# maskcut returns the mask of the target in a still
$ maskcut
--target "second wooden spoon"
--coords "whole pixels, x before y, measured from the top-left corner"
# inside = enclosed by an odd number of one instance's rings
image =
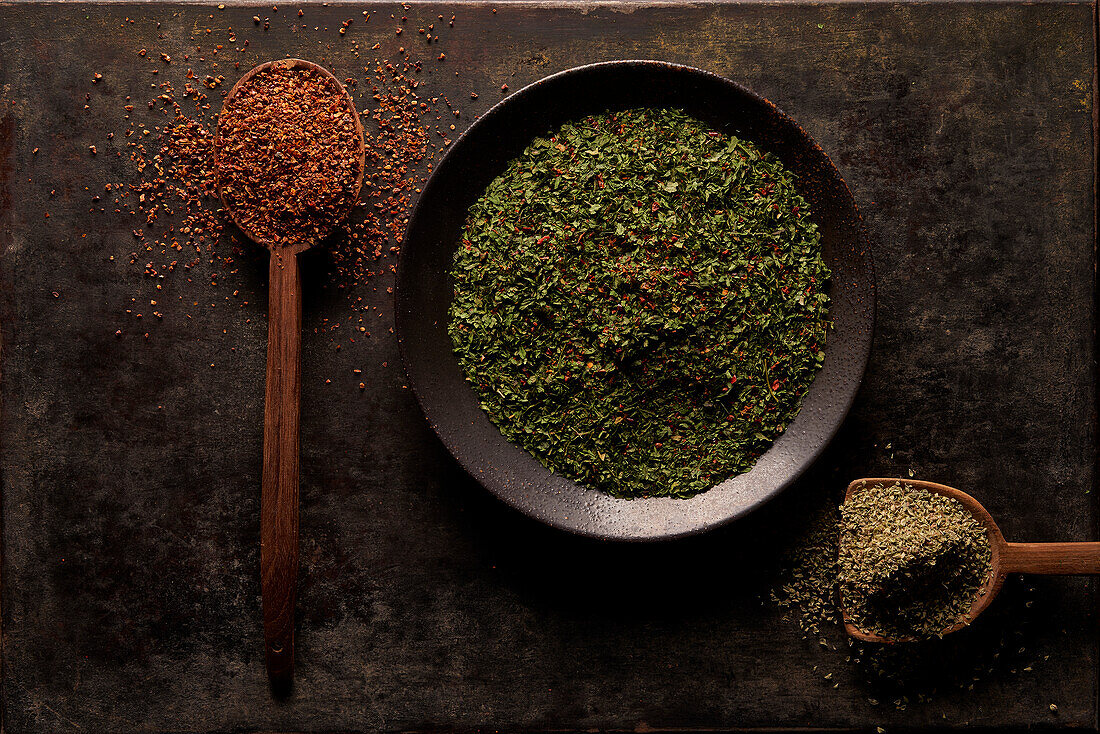
[[[954,632],[968,625],[989,606],[1001,588],[1007,575],[1013,573],[1027,573],[1049,575],[1100,575],[1100,542],[1018,543],[1007,542],[993,518],[983,506],[969,494],[945,485],[907,479],[869,478],[856,480],[849,485],[845,497],[845,502],[864,486],[899,483],[955,499],[966,508],[985,529],[991,548],[991,572],[982,588],[975,597],[969,612],[944,630],[941,634]],[[889,638],[859,629],[851,621],[842,597],[841,606],[845,630],[853,639],[869,642],[888,643],[912,641],[912,638]]]

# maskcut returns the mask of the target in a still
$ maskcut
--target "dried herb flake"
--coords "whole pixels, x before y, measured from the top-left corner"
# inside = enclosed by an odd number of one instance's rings
[[[792,174],[773,156],[673,109],[637,109],[588,117],[535,140],[487,189],[471,209],[451,273],[456,284],[448,328],[461,364],[489,416],[507,438],[526,449],[552,470],[618,497],[668,496],[689,497],[750,468],[792,420],[825,355],[829,271],[823,260],[818,229]]]

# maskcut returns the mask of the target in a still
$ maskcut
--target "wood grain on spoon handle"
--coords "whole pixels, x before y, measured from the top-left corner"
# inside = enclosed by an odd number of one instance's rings
[[[1100,542],[1062,542],[1058,543],[1007,543],[1003,549],[1002,570],[1006,573],[1027,573],[1051,575],[1087,575],[1100,574]]]
[[[270,258],[269,311],[261,508],[261,582],[267,671],[273,684],[287,686],[293,678],[294,654],[294,618],[298,565],[299,438],[301,364],[301,283],[296,253],[275,251]]]

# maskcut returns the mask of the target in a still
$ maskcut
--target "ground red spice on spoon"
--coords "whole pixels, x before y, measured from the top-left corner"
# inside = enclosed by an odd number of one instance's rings
[[[264,69],[247,79],[228,100],[219,121],[215,144],[219,185],[222,197],[236,218],[237,224],[256,241],[271,247],[313,243],[326,235],[346,217],[358,194],[358,180],[362,172],[361,139],[353,106],[335,81],[314,69],[274,67]]]
[[[232,46],[196,45],[172,52],[172,64],[162,61],[160,48],[135,46],[135,55],[149,64],[154,84],[123,90],[118,101],[117,156],[129,159],[129,176],[88,188],[90,212],[121,217],[128,233],[120,258],[142,273],[145,286],[123,305],[126,322],[114,334],[120,338],[136,330],[153,339],[160,322],[197,319],[199,310],[232,307],[246,324],[254,321],[254,308],[238,274],[260,255],[228,226],[218,193],[214,156],[214,117],[233,77],[256,62],[243,29],[212,29]],[[439,94],[427,56],[419,58],[419,48],[369,38],[361,48],[357,40],[349,47],[355,71],[340,77],[360,110],[366,145],[366,163],[359,203],[314,262],[324,269],[320,289],[338,291],[346,300],[347,310],[306,326],[315,332],[331,332],[334,348],[349,347],[387,325],[385,308],[374,304],[369,290],[393,292],[386,279],[395,268],[409,211],[434,163],[458,132],[454,122],[477,112],[463,109],[461,118],[450,100]],[[105,74],[102,82],[89,86],[88,98],[101,102],[112,80]],[[338,36],[327,27],[309,35],[340,39],[338,49],[354,35]],[[189,40],[213,44],[211,29],[199,29]],[[434,31],[431,46],[441,40]]]

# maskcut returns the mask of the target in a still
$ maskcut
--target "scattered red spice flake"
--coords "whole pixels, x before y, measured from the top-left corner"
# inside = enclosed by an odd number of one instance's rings
[[[160,130],[154,154],[150,153],[141,142],[130,141],[130,159],[137,169],[139,180],[126,184],[113,184],[114,189],[121,191],[116,202],[127,205],[129,215],[143,217],[145,228],[135,228],[132,233],[145,252],[144,271],[160,290],[162,280],[179,267],[188,271],[203,262],[222,269],[230,269],[240,246],[228,248],[218,247],[225,224],[219,212],[213,161],[213,135],[199,121],[185,117],[173,101],[169,106],[175,110],[174,122]],[[131,252],[130,263],[138,262],[138,252]],[[181,262],[180,255],[192,254],[190,261]],[[161,264],[149,261],[148,257],[160,258]]]
[[[336,270],[335,287],[346,288],[375,274],[378,259],[398,253],[412,198],[424,181],[416,171],[429,154],[429,129],[420,119],[421,113],[430,113],[431,108],[416,95],[417,81],[391,65],[379,62],[369,83],[376,107],[363,122],[366,142],[366,167],[360,199],[367,212],[367,216],[351,226],[345,247],[338,245],[332,254]]]

